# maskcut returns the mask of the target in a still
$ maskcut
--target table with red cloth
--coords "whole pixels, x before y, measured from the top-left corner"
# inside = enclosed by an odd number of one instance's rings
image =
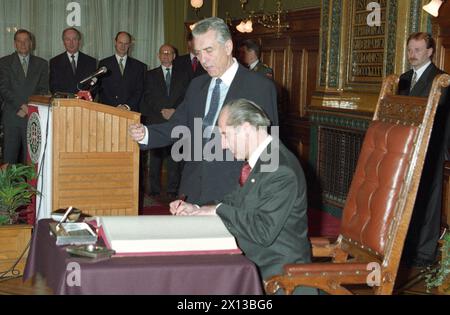
[[[48,286],[57,294],[153,294],[196,295],[258,295],[263,293],[262,286],[256,266],[243,255],[236,254],[157,256],[131,257],[113,257],[108,260],[93,262],[86,258],[76,258],[69,255],[64,248],[55,244],[56,239],[49,231],[49,219],[39,220],[35,228],[24,274],[24,282],[38,274],[45,278]]]

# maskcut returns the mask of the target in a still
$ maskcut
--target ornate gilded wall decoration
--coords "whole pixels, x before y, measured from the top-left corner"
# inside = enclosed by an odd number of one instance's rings
[[[328,62],[327,64],[328,48],[328,40],[329,18],[329,0],[322,0],[321,35],[321,48],[322,48],[321,52],[320,75],[320,86],[326,86],[327,72]]]
[[[367,5],[374,1],[368,0],[351,1],[352,5],[350,16],[351,20],[349,27],[349,49],[347,67],[347,84],[350,85],[354,83],[381,83],[384,72],[384,67],[385,49],[387,46],[388,23],[386,18],[387,14],[387,0],[381,0],[377,1],[380,7],[381,17],[379,25],[369,26],[367,22],[367,17],[370,12],[367,9]]]

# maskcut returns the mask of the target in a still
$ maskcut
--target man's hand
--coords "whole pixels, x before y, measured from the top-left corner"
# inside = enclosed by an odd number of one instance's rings
[[[215,210],[216,206],[215,205],[199,207],[195,205],[185,202],[181,200],[177,200],[170,203],[170,212],[174,215],[216,215]]]
[[[145,136],[145,129],[143,125],[141,124],[133,124],[129,126],[128,132],[130,136],[134,141],[138,142],[143,140]]]
[[[16,114],[20,117],[23,118],[25,118],[28,114],[28,108],[27,104],[22,104]]]
[[[121,104],[117,105],[117,108],[129,111],[131,111],[131,109],[129,105],[125,104]]]
[[[169,109],[165,108],[161,110],[161,113],[164,118],[164,119],[169,120],[174,113],[175,111],[176,110],[171,108]]]

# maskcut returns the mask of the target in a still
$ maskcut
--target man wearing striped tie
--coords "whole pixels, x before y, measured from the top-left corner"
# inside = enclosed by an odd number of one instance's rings
[[[436,114],[425,162],[408,233],[403,254],[403,262],[406,266],[423,268],[433,264],[437,257],[437,247],[440,234],[441,205],[443,173],[443,165],[448,147],[450,131],[450,117],[449,112],[450,106],[447,87],[443,91]],[[412,69],[400,76],[398,94],[419,97],[428,97],[432,85],[433,79],[444,71],[436,67],[432,60],[436,47],[435,42],[431,35],[427,33],[420,32],[411,34],[407,41],[407,57]]]
[[[12,164],[25,162],[27,149],[26,141],[27,115],[27,105],[29,96],[38,94],[43,95],[48,94],[48,65],[47,61],[31,54],[33,45],[33,38],[31,32],[21,29],[14,34],[14,43],[16,52],[0,59],[0,94],[4,101],[2,112],[2,120],[4,131],[3,162]]]

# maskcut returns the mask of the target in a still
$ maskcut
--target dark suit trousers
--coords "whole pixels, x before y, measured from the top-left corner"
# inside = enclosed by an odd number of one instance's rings
[[[26,123],[19,126],[15,125],[11,126],[8,124],[4,124],[4,133],[3,156],[3,163],[15,164],[20,163],[26,163],[27,146],[26,127]]]
[[[436,259],[438,252],[437,246],[440,235],[441,211],[442,189],[444,156],[443,152],[435,152],[432,147],[429,147],[426,157],[421,179],[407,236],[404,247],[404,257],[406,263],[419,266],[422,264],[426,265],[433,263]]]
[[[151,193],[161,193],[161,172],[164,159],[167,161],[167,173],[168,177],[167,186],[167,192],[177,194],[180,178],[180,163],[174,161],[171,156],[171,146],[167,146],[169,147],[158,148],[150,150],[150,164],[149,168],[150,178],[150,189]]]

